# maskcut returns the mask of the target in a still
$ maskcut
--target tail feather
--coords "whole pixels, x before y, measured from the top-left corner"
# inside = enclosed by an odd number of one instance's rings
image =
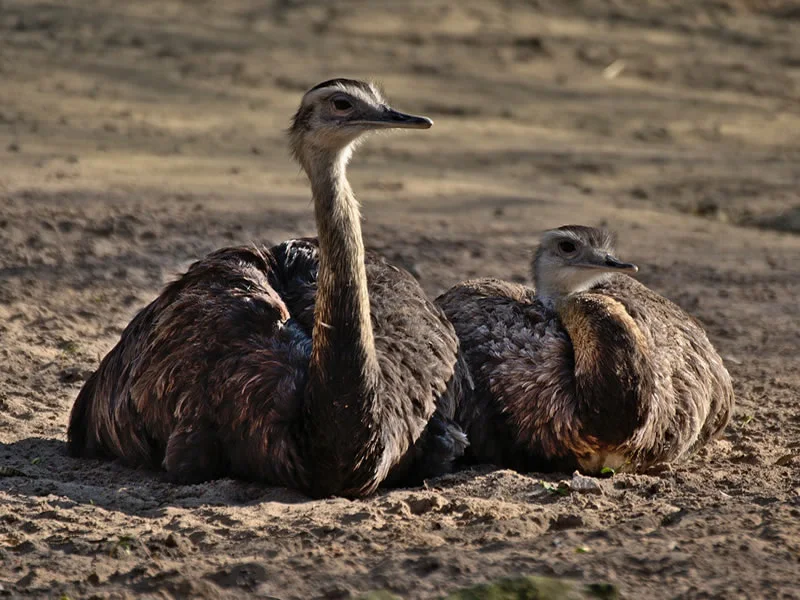
[[[71,412],[67,435],[67,453],[73,457],[87,457],[97,455],[98,441],[92,430],[91,423],[98,378],[98,374],[96,370],[84,384],[78,395]]]

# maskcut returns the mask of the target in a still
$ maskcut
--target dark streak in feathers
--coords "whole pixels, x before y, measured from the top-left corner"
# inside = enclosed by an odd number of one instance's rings
[[[372,95],[372,87],[367,83],[362,81],[344,78],[335,78],[320,83],[309,89],[307,93],[320,89],[339,85],[349,87],[360,89],[368,94]]]
[[[612,248],[616,246],[617,239],[615,233],[609,230],[602,228],[591,227],[580,225],[565,225],[552,230],[557,231],[571,233],[577,236],[590,246],[598,248]]]
[[[355,88],[364,92],[370,97],[379,102],[385,101],[381,92],[377,97],[374,89],[369,83],[351,79],[341,78],[336,78],[317,84],[306,92],[306,95],[323,88],[338,86],[346,88]],[[296,134],[302,131],[308,131],[310,124],[310,119],[315,107],[308,105],[301,105],[292,118],[289,130],[290,133],[294,132]]]
[[[272,248],[225,248],[198,262],[135,317],[76,399],[68,432],[68,450],[75,456],[116,456],[132,466],[164,466],[170,479],[190,483],[228,474],[297,488],[315,496],[368,494],[387,478],[396,483],[447,471],[464,449],[466,439],[452,420],[457,340],[452,326],[409,274],[364,251],[357,203],[346,180],[345,168],[354,144],[366,129],[341,129],[351,121],[359,124],[360,114],[332,115],[323,95],[305,95],[289,132],[291,151],[303,167],[311,183],[319,239],[293,240]],[[367,83],[344,79],[326,81],[311,89],[341,84],[355,96],[370,95],[363,104],[382,103],[382,95]]]
[[[119,458],[128,466],[164,467],[172,481],[193,482],[228,475],[311,491],[308,456],[317,439],[306,428],[306,397],[319,254],[316,239],[290,240],[274,247],[224,248],[193,264],[185,275],[167,286],[158,298],[137,314],[80,392],[71,413],[67,448],[72,456]],[[453,378],[457,341],[451,324],[429,300],[412,276],[368,252],[366,266],[376,351],[380,367],[378,415],[382,445],[374,449],[394,466],[388,477],[392,484],[402,484],[448,471],[464,448],[463,435],[453,421]],[[378,486],[377,473],[361,474],[357,477],[369,481],[365,493]]]
[[[470,438],[469,457],[475,461],[489,462],[523,471],[571,470],[577,468],[596,473],[607,463],[621,456],[627,470],[641,471],[651,465],[683,459],[721,433],[729,420],[734,400],[730,377],[699,324],[678,307],[628,276],[618,275],[586,292],[570,296],[560,307],[561,318],[536,300],[534,289],[495,280],[477,280],[458,284],[436,300],[456,327],[466,368],[461,375],[473,379],[475,388],[464,387],[457,399],[456,419]]]

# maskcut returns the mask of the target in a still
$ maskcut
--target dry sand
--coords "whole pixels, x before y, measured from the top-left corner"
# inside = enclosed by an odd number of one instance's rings
[[[407,598],[429,598],[497,577],[534,573],[616,584],[627,598],[800,597],[800,308],[800,8],[796,1],[475,0],[398,2],[103,0],[0,0],[0,468],[0,595],[70,599],[136,596],[343,598],[382,588]],[[642,280],[700,318],[734,377],[738,405],[724,439],[673,471],[603,480],[603,494],[558,494],[551,486],[570,475],[519,474],[487,467],[432,481],[423,489],[383,492],[366,501],[311,501],[291,491],[228,480],[183,487],[165,484],[158,475],[64,456],[65,423],[76,392],[133,314],[190,261],[221,245],[314,233],[307,183],[289,159],[283,132],[303,90],[323,78],[342,75],[380,78],[396,107],[434,117],[433,130],[373,138],[350,169],[355,188],[364,204],[366,243],[411,270],[433,296],[460,279],[480,275],[525,280],[529,250],[541,229],[570,222],[609,225],[621,234],[621,257],[640,263]]]

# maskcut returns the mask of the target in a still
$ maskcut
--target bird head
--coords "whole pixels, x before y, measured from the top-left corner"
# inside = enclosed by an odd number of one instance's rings
[[[426,117],[407,114],[395,110],[389,106],[379,89],[372,83],[348,79],[334,79],[320,83],[306,92],[292,121],[289,133],[292,154],[306,167],[309,157],[316,153],[338,153],[348,149],[368,132],[387,129],[428,129],[434,123]]]
[[[553,304],[559,299],[570,294],[584,291],[618,273],[635,273],[639,270],[635,264],[623,262],[615,257],[615,236],[607,230],[583,226],[570,225],[546,231],[543,235],[534,256],[532,267],[537,296],[546,304]]]

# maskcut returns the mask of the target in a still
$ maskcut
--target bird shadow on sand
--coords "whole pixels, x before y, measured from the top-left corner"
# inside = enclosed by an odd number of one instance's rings
[[[115,461],[107,461],[70,458],[66,452],[66,444],[61,440],[31,437],[10,443],[0,443],[0,491],[13,496],[45,497],[56,496],[59,500],[49,502],[67,507],[82,504],[88,504],[141,517],[159,517],[170,507],[187,508],[214,505],[231,505],[244,506],[270,502],[288,504],[298,504],[313,501],[308,497],[290,489],[231,479],[221,479],[194,485],[178,485],[167,482],[162,472],[127,468]]]
[[[48,504],[66,508],[82,505],[93,505],[112,511],[145,518],[162,517],[170,507],[192,509],[211,506],[253,506],[265,503],[296,505],[316,502],[311,498],[291,489],[252,482],[225,478],[194,485],[179,485],[168,482],[160,471],[127,468],[118,462],[88,459],[75,459],[67,455],[65,442],[56,439],[31,437],[10,443],[0,443],[0,493],[33,498],[48,498]],[[434,479],[436,489],[461,485],[494,471],[496,467],[482,464]],[[381,488],[378,494],[389,492],[396,488]]]

